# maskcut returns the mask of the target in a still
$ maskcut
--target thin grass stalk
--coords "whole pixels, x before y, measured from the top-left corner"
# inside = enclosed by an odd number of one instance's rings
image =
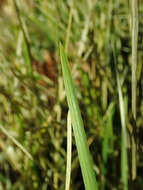
[[[137,81],[136,77],[137,63],[137,55],[138,39],[138,0],[132,0],[132,111],[134,119],[136,119],[136,91]]]
[[[138,43],[138,0],[132,0],[132,109],[133,117],[136,121],[136,96],[137,80],[137,72],[136,74],[137,68],[137,59]],[[136,177],[136,147],[135,142],[133,137],[132,140],[132,179],[134,180]]]
[[[71,171],[71,166],[72,150],[72,129],[71,122],[70,113],[68,110],[67,123],[67,158],[66,173],[66,181],[65,190],[69,190],[70,189],[70,185]]]
[[[90,153],[89,149],[85,132],[83,122],[80,111],[76,94],[75,86],[74,85],[69,67],[67,58],[63,47],[60,44],[60,53],[62,68],[64,81],[66,94],[69,108],[70,112],[73,129],[74,134],[80,163],[81,169],[85,187],[86,190],[97,190],[97,184],[95,174],[93,167],[93,162]]]
[[[69,42],[71,27],[72,23],[73,9],[73,1],[75,0],[72,0],[69,14],[69,18],[67,30],[66,39],[65,46],[65,50],[67,53],[68,49]]]
[[[26,155],[29,159],[33,160],[33,158],[31,154],[16,140],[2,125],[0,125],[0,129],[13,143]]]
[[[19,8],[17,2],[17,0],[12,1],[14,2],[14,4],[17,16],[19,22],[20,28],[23,34],[24,38],[24,47],[25,51],[27,54],[26,58],[27,60],[26,62],[29,74],[31,75],[33,74],[32,69],[32,55],[31,51],[30,46],[29,38],[27,34],[26,27],[22,19]]]

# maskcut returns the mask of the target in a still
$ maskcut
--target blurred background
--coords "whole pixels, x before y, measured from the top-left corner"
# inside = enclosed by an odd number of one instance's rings
[[[89,145],[94,162],[94,166],[97,178],[99,190],[101,189],[118,190],[123,189],[122,179],[127,177],[125,176],[121,177],[125,167],[128,166],[127,178],[128,180],[128,189],[139,190],[143,190],[143,183],[142,179],[143,169],[143,62],[143,2],[138,0],[138,23],[139,23],[137,52],[136,93],[137,98],[136,105],[136,120],[133,116],[131,107],[132,101],[132,31],[132,18],[131,1],[117,0],[106,0],[101,1],[93,0],[83,0],[77,1],[73,0],[0,0],[0,190],[63,190],[65,186],[66,160],[67,124],[67,116],[68,108],[65,93],[59,54],[59,42],[66,46],[69,61],[73,78],[76,85],[77,93]],[[80,169],[77,152],[73,135],[72,158],[71,190],[83,190],[84,186]],[[126,131],[126,147],[121,143],[122,139],[122,127],[120,110],[121,104],[120,94],[123,99],[124,105],[124,116]],[[122,160],[122,150],[126,150],[125,159]]]

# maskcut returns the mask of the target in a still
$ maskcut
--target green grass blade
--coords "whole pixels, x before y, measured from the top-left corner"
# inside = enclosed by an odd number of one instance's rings
[[[122,134],[121,139],[122,137],[121,142],[121,178],[123,185],[123,190],[128,190],[128,166],[127,149],[127,137],[126,124],[126,120],[125,115],[126,117],[125,109],[124,100],[122,91],[119,77],[118,72],[116,72],[117,76],[117,84],[118,88],[119,102],[120,110],[120,114],[122,129],[121,136]]]
[[[113,137],[113,133],[112,135],[113,132],[112,125],[115,108],[114,107],[114,103],[112,102],[109,107],[108,110],[109,112],[107,116],[105,130],[104,134],[105,133],[102,146],[102,156],[104,164],[108,163],[107,162],[108,155],[110,151],[111,147],[110,146],[109,140],[110,142]]]
[[[63,47],[60,44],[60,53],[62,68],[64,81],[67,99],[70,112],[73,129],[74,134],[77,148],[79,159],[83,177],[84,182],[86,190],[97,190],[97,184],[94,170],[93,169],[93,164],[89,149],[87,142],[86,133],[85,135],[84,127],[80,111],[76,95],[75,87],[73,82],[69,67],[66,55]]]
[[[112,46],[113,50],[113,53],[115,65],[116,76],[117,84],[118,93],[119,103],[120,112],[121,126],[122,127],[121,130],[121,181],[123,186],[123,190],[128,190],[128,161],[127,144],[127,134],[126,123],[127,115],[126,110],[127,112],[127,106],[125,110],[125,105],[123,95],[121,86],[121,82],[117,68],[117,64],[116,51],[115,41],[113,40],[114,45]]]
[[[107,118],[105,124],[106,122],[106,125],[104,124],[105,125],[104,130],[104,137],[102,145],[102,161],[103,159],[102,166],[102,171],[103,175],[102,184],[102,190],[106,189],[105,188],[105,184],[106,182],[105,180],[107,172],[107,162],[109,154],[112,150],[112,152],[114,151],[113,148],[113,130],[112,125],[115,109],[115,105],[113,101],[109,106],[108,110],[107,111]]]

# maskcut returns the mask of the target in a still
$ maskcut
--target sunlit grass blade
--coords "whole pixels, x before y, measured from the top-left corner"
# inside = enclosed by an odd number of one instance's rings
[[[69,108],[70,112],[72,125],[76,143],[79,159],[83,177],[85,188],[87,190],[97,190],[97,184],[95,174],[93,167],[93,164],[89,149],[85,132],[83,122],[76,95],[75,87],[73,82],[67,59],[64,49],[61,44],[60,46],[60,53],[62,68],[64,81],[66,94]]]
[[[0,125],[0,129],[13,143],[23,152],[24,152],[29,159],[33,160],[33,158],[31,154],[17,141],[2,125]]]
[[[69,190],[70,186],[71,170],[71,166],[72,150],[72,128],[71,123],[70,112],[68,112],[67,121],[67,158],[66,173],[66,177],[65,190]]]

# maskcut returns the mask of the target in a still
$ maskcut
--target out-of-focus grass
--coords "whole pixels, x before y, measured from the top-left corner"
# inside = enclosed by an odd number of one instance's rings
[[[13,138],[17,140],[32,156],[34,161],[29,160],[27,156],[1,131],[0,134],[0,189],[40,189],[44,190],[48,189],[64,189],[65,184],[66,164],[66,120],[68,107],[65,98],[65,92],[63,86],[63,81],[59,56],[59,41],[65,44],[68,29],[70,9],[72,5],[72,1],[33,0],[29,1],[17,1],[19,12],[29,45],[32,58],[28,55],[27,46],[20,22],[19,21],[13,1],[8,0],[7,3],[0,4],[0,103],[1,107],[0,116],[1,124]],[[115,43],[116,49],[116,59],[117,63],[116,68],[118,72],[120,80],[122,95],[128,99],[128,106],[125,106],[125,115],[127,135],[127,153],[129,170],[128,175],[128,189],[142,189],[142,167],[143,159],[142,154],[143,124],[143,71],[142,67],[143,53],[143,21],[142,17],[143,13],[143,3],[139,0],[138,11],[138,20],[139,24],[138,35],[138,46],[136,47],[138,59],[136,67],[136,121],[132,116],[132,89],[133,79],[131,76],[133,72],[132,65],[133,61],[132,56],[132,49],[135,42],[132,41],[131,2],[125,1],[89,1],[85,0],[77,1],[73,0],[72,19],[69,36],[68,45],[68,57],[71,67],[72,75],[76,85],[76,90],[87,136],[89,148],[93,157],[94,163],[99,189],[122,189],[122,182],[121,176],[123,169],[120,164],[122,147],[121,143],[122,135],[122,131],[120,115],[120,102],[118,99],[118,87],[117,85],[112,43]],[[71,182],[70,189],[84,189],[75,143],[73,138]],[[138,177],[134,180],[136,168]],[[135,159],[135,147],[137,149]]]

